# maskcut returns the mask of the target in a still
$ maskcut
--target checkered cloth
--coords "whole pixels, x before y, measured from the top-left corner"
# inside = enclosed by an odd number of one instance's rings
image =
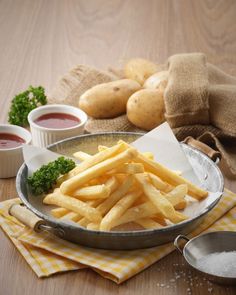
[[[110,279],[119,284],[145,269],[165,256],[174,250],[173,243],[147,249],[128,251],[117,251],[94,249],[76,245],[46,233],[36,233],[23,225],[13,217],[8,214],[8,209],[12,204],[19,203],[19,199],[13,199],[0,203],[0,225],[5,232],[34,271],[38,277],[47,277],[55,273],[72,270],[77,270],[90,267],[104,277]],[[236,231],[236,195],[226,190],[218,205],[210,212],[198,228],[193,231],[188,237],[192,237],[204,232],[224,230]]]

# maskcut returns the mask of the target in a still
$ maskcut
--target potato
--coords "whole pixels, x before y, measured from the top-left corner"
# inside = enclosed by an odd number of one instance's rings
[[[79,107],[84,111],[90,116],[96,118],[113,118],[126,112],[126,105],[129,98],[132,94],[141,88],[140,84],[136,81],[128,79],[121,79],[123,80],[118,80],[110,82],[97,85],[91,88],[81,95],[79,102]]]
[[[129,121],[138,127],[146,130],[150,130],[156,127],[165,121],[164,114],[165,111],[164,106],[163,92],[159,90],[153,89],[142,89],[133,94],[129,99],[127,105],[127,114]]]
[[[142,85],[144,85],[143,84],[147,78],[157,72],[157,65],[147,60],[139,58],[135,58],[137,59],[131,59],[125,66],[124,73],[125,71],[125,76],[126,78],[135,80]]]
[[[164,91],[166,87],[168,80],[168,71],[160,71],[162,72],[158,72],[149,77],[145,82],[143,86],[144,88],[153,89],[161,89],[159,90]]]

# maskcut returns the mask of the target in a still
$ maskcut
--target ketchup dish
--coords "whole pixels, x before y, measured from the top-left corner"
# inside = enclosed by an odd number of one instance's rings
[[[0,164],[1,162],[0,169],[0,178],[7,178],[16,176],[18,170],[23,163],[24,162],[22,148],[23,144],[29,144],[31,141],[31,136],[30,132],[23,128],[15,125],[1,124],[0,127]]]
[[[39,107],[31,111],[28,116],[32,137],[32,141],[34,145],[41,147],[45,147],[55,142],[71,137],[83,134],[84,130],[84,126],[87,120],[87,115],[83,111],[78,108],[72,106],[66,105],[62,105],[59,104],[55,105],[47,105]]]

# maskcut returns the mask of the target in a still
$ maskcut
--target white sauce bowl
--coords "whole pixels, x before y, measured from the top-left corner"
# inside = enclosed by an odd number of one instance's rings
[[[85,112],[78,108],[72,106],[66,105],[56,104],[54,105],[47,105],[39,107],[31,111],[28,116],[28,119],[30,126],[32,137],[32,141],[33,145],[41,147],[45,147],[55,142],[71,137],[83,134],[84,130],[84,126],[87,120],[87,116]],[[37,124],[35,121],[36,120],[43,115],[49,114],[51,113],[60,113],[72,115],[79,118],[80,122],[76,125],[72,127],[59,129],[43,127]]]
[[[0,178],[8,178],[16,176],[18,170],[23,163],[24,161],[22,148],[23,144],[21,145],[16,147],[0,149]],[[19,126],[13,125],[4,124],[0,124],[0,133],[4,133],[11,134],[15,135],[23,139],[25,142],[24,144],[29,144],[31,141],[31,136],[30,132],[23,128]]]

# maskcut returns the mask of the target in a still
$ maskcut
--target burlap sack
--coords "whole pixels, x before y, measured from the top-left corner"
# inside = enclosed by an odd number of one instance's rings
[[[230,174],[236,176],[236,128],[233,123],[236,122],[236,78],[225,73],[213,65],[206,62],[206,55],[199,53],[185,54],[175,55],[169,58],[168,63],[169,77],[167,87],[164,94],[166,113],[166,118],[179,141],[188,136],[192,136],[219,150],[222,153],[224,166],[228,167]],[[89,88],[97,84],[111,81],[123,77],[122,71],[111,69],[107,72],[103,72],[87,66],[79,65],[64,76],[58,83],[49,97],[49,101],[55,103],[65,103],[77,106],[80,95]],[[131,124],[125,114],[116,118],[112,119],[97,120],[90,118],[86,126],[86,131],[90,133],[114,131],[142,131]],[[160,65],[161,70],[167,66]]]

